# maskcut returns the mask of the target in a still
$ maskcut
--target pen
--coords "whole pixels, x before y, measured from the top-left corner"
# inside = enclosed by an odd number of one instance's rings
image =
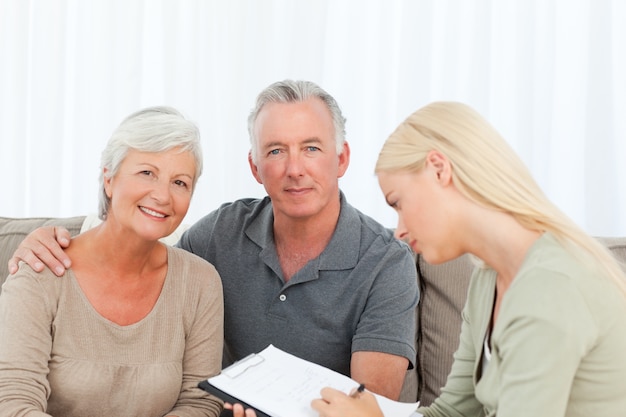
[[[365,389],[365,385],[361,383],[355,391],[350,394],[350,397],[354,398],[358,398],[358,397]]]

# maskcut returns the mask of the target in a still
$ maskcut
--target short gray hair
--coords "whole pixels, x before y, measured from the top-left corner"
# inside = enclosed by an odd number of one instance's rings
[[[272,84],[263,90],[257,97],[255,106],[248,118],[248,129],[251,146],[252,161],[256,162],[258,149],[258,141],[254,133],[255,124],[259,114],[264,106],[269,103],[293,103],[305,101],[311,98],[318,98],[326,105],[332,116],[335,134],[336,149],[338,154],[342,152],[345,141],[345,119],[337,102],[332,96],[319,86],[311,81],[301,80],[283,80]]]
[[[196,167],[192,190],[195,189],[195,185],[202,172],[203,167],[201,146],[199,129],[194,123],[184,118],[182,114],[173,108],[164,106],[158,106],[142,109],[132,114],[123,120],[113,133],[101,155],[101,162],[99,182],[100,187],[98,216],[102,220],[106,219],[110,206],[111,199],[107,196],[104,186],[105,177],[103,169],[107,169],[107,179],[115,176],[121,164],[131,149],[143,152],[163,152],[178,147],[191,153],[195,160]]]

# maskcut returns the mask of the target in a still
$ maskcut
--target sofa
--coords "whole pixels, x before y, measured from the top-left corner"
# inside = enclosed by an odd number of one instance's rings
[[[416,369],[406,381],[401,400],[413,402],[419,400],[422,405],[428,405],[437,397],[441,386],[443,386],[452,364],[453,354],[458,345],[461,322],[461,311],[463,307],[473,265],[468,255],[439,265],[429,265],[417,254],[416,264],[421,292],[421,299],[418,308],[417,348]],[[19,244],[29,232],[40,226],[62,226],[69,230],[72,236],[79,234],[84,223],[89,223],[87,215],[67,218],[0,218],[0,286],[8,275],[7,262]],[[626,266],[626,236],[617,238],[597,238],[604,244],[609,247],[621,262]]]

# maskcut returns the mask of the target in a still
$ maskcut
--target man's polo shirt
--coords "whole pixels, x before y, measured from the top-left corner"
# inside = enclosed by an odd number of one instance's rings
[[[341,192],[341,210],[336,229],[327,247],[318,257],[310,261],[288,281],[284,280],[274,241],[272,204],[270,199],[244,199],[225,204],[200,220],[184,233],[178,245],[212,263],[220,274],[223,283],[225,328],[224,366],[251,354],[262,350],[270,344],[297,356],[349,375],[351,354],[357,351],[372,351],[389,353],[407,358],[411,364],[415,363],[416,306],[419,298],[415,262],[409,247],[395,238],[392,232],[348,204]]]

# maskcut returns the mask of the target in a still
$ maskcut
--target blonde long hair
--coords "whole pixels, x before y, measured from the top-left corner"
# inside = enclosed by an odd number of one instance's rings
[[[626,278],[618,262],[609,250],[597,240],[586,233],[570,219],[547,198],[519,157],[495,129],[477,112],[465,104],[454,102],[434,102],[416,111],[397,127],[384,144],[377,160],[375,172],[419,171],[424,167],[426,155],[434,149],[446,155],[452,166],[453,182],[459,191],[468,198],[486,207],[510,214],[522,225],[530,230],[549,231],[565,247],[576,254],[585,253],[590,260],[595,260],[617,284],[626,297]]]

